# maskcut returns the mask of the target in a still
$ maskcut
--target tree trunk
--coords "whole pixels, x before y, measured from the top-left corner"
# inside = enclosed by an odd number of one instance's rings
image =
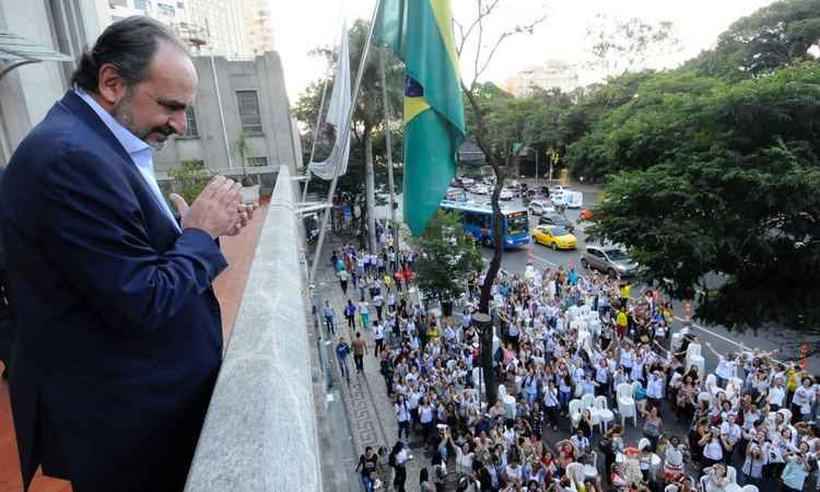
[[[493,366],[493,349],[494,324],[490,315],[489,306],[491,300],[492,288],[500,268],[503,255],[503,215],[501,211],[499,201],[500,193],[504,183],[504,176],[499,166],[491,162],[496,178],[496,183],[491,198],[494,217],[493,229],[494,243],[494,254],[489,266],[487,274],[481,287],[478,311],[487,315],[489,322],[480,326],[481,352],[481,361],[485,381],[487,402],[488,406],[492,406],[497,398],[497,387],[495,383],[495,374]]]
[[[473,315],[473,320],[479,332],[481,349],[480,356],[480,365],[482,372],[485,389],[486,401],[488,410],[493,405],[497,399],[497,388],[494,368],[493,365],[493,338],[494,332],[492,319],[489,314],[480,311]],[[480,391],[480,385],[478,381],[473,382]]]
[[[372,136],[369,129],[365,129],[365,155],[366,177],[366,193],[367,215],[368,237],[368,246],[371,253],[375,253],[377,250],[375,219],[374,206],[375,208],[375,184],[372,141]]]

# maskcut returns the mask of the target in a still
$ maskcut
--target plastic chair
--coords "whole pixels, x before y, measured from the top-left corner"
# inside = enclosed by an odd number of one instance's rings
[[[582,404],[581,401],[582,400],[574,399],[569,402],[568,410],[569,408],[569,416],[571,421],[571,425],[573,429],[577,427],[581,419]]]
[[[584,480],[584,465],[578,462],[574,462],[567,465],[566,470],[566,474],[570,477],[574,477],[576,483],[582,484]]]
[[[635,401],[633,397],[633,386],[629,383],[620,383],[616,389],[618,413],[620,414],[622,426],[624,426],[626,418],[633,418],[633,422],[636,428],[637,426],[637,411]]]
[[[594,395],[590,394],[586,394],[582,396],[581,400],[583,409],[590,409],[594,408],[595,399]]]
[[[603,428],[603,432],[608,432],[608,424],[614,420],[614,413],[608,409],[608,402],[606,396],[599,396],[595,398],[594,407],[598,415],[599,421],[599,425]]]
[[[705,389],[714,395],[719,388],[717,386],[717,380],[714,374],[711,373],[706,376],[705,383]]]
[[[687,358],[686,370],[687,371],[693,367],[695,367],[700,377],[704,376],[705,370],[705,361],[702,355],[694,355]]]
[[[732,484],[737,485],[737,475],[736,468],[732,466],[727,466],[726,469],[727,478],[729,479],[729,483]]]

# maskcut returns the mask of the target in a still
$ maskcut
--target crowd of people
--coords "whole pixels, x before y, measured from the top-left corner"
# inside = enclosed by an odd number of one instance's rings
[[[472,319],[482,281],[480,273],[465,281],[465,295],[456,313],[429,311],[408,297],[404,290],[411,281],[414,253],[385,250],[379,255],[367,255],[348,247],[332,256],[342,289],[349,297],[344,313],[353,341],[357,373],[370,355],[367,348],[371,339],[389,397],[393,398],[400,439],[392,451],[382,450],[384,467],[377,467],[379,452],[373,450],[359,462],[365,489],[405,490],[410,446],[430,456],[432,467],[419,477],[422,490],[595,492],[600,491],[733,491],[745,486],[790,490],[820,489],[820,441],[816,427],[820,385],[795,362],[777,362],[777,355],[743,348],[734,354],[722,354],[683,329],[672,335],[673,309],[656,290],[633,293],[631,284],[600,275],[583,276],[573,268],[536,269],[529,265],[523,274],[501,274],[493,287],[492,313],[498,327],[493,348],[494,374],[500,395],[489,408],[484,401],[485,387],[479,366],[480,340]],[[343,377],[350,379],[346,358],[351,349],[342,336],[336,349]],[[706,373],[699,350],[713,352],[718,361],[714,374]],[[392,480],[383,473],[394,469]]]

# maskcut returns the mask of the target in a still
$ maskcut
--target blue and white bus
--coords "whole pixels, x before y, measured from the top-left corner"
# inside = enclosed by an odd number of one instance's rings
[[[473,202],[461,202],[445,200],[440,204],[443,210],[456,213],[463,225],[465,232],[471,235],[479,242],[488,247],[492,247],[494,243],[493,234],[493,212],[490,204],[480,204]],[[528,212],[526,208],[501,208],[504,216],[503,233],[504,248],[517,248],[529,245],[530,241]]]

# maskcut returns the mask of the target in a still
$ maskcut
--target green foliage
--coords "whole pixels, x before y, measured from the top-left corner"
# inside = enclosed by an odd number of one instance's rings
[[[704,75],[716,76],[728,80],[737,80],[771,73],[780,67],[809,58],[808,52],[811,47],[820,43],[820,0],[782,0],[774,3],[757,11],[751,15],[740,19],[721,35],[716,49],[704,52],[688,65]]]
[[[418,242],[419,256],[415,264],[418,285],[425,295],[446,302],[454,299],[464,292],[468,274],[482,269],[482,259],[474,240],[465,234],[463,228],[455,214],[438,211],[421,237]]]
[[[198,197],[207,184],[211,177],[210,173],[204,166],[203,161],[195,160],[187,160],[181,162],[181,167],[169,170],[169,175],[173,178],[172,189],[181,196],[190,204]]]
[[[627,169],[611,176],[603,201],[598,208],[593,233],[626,245],[647,271],[647,276],[678,298],[692,298],[697,289],[708,290],[705,280],[715,274],[722,276],[720,288],[701,301],[697,314],[704,320],[726,324],[757,326],[772,321],[803,328],[820,324],[820,229],[820,126],[820,64],[809,63],[781,69],[769,76],[732,85],[716,79],[699,77],[686,71],[658,77],[642,85],[639,100],[624,105],[605,118],[606,132],[597,132],[596,140],[585,143],[608,166],[604,172]]]

